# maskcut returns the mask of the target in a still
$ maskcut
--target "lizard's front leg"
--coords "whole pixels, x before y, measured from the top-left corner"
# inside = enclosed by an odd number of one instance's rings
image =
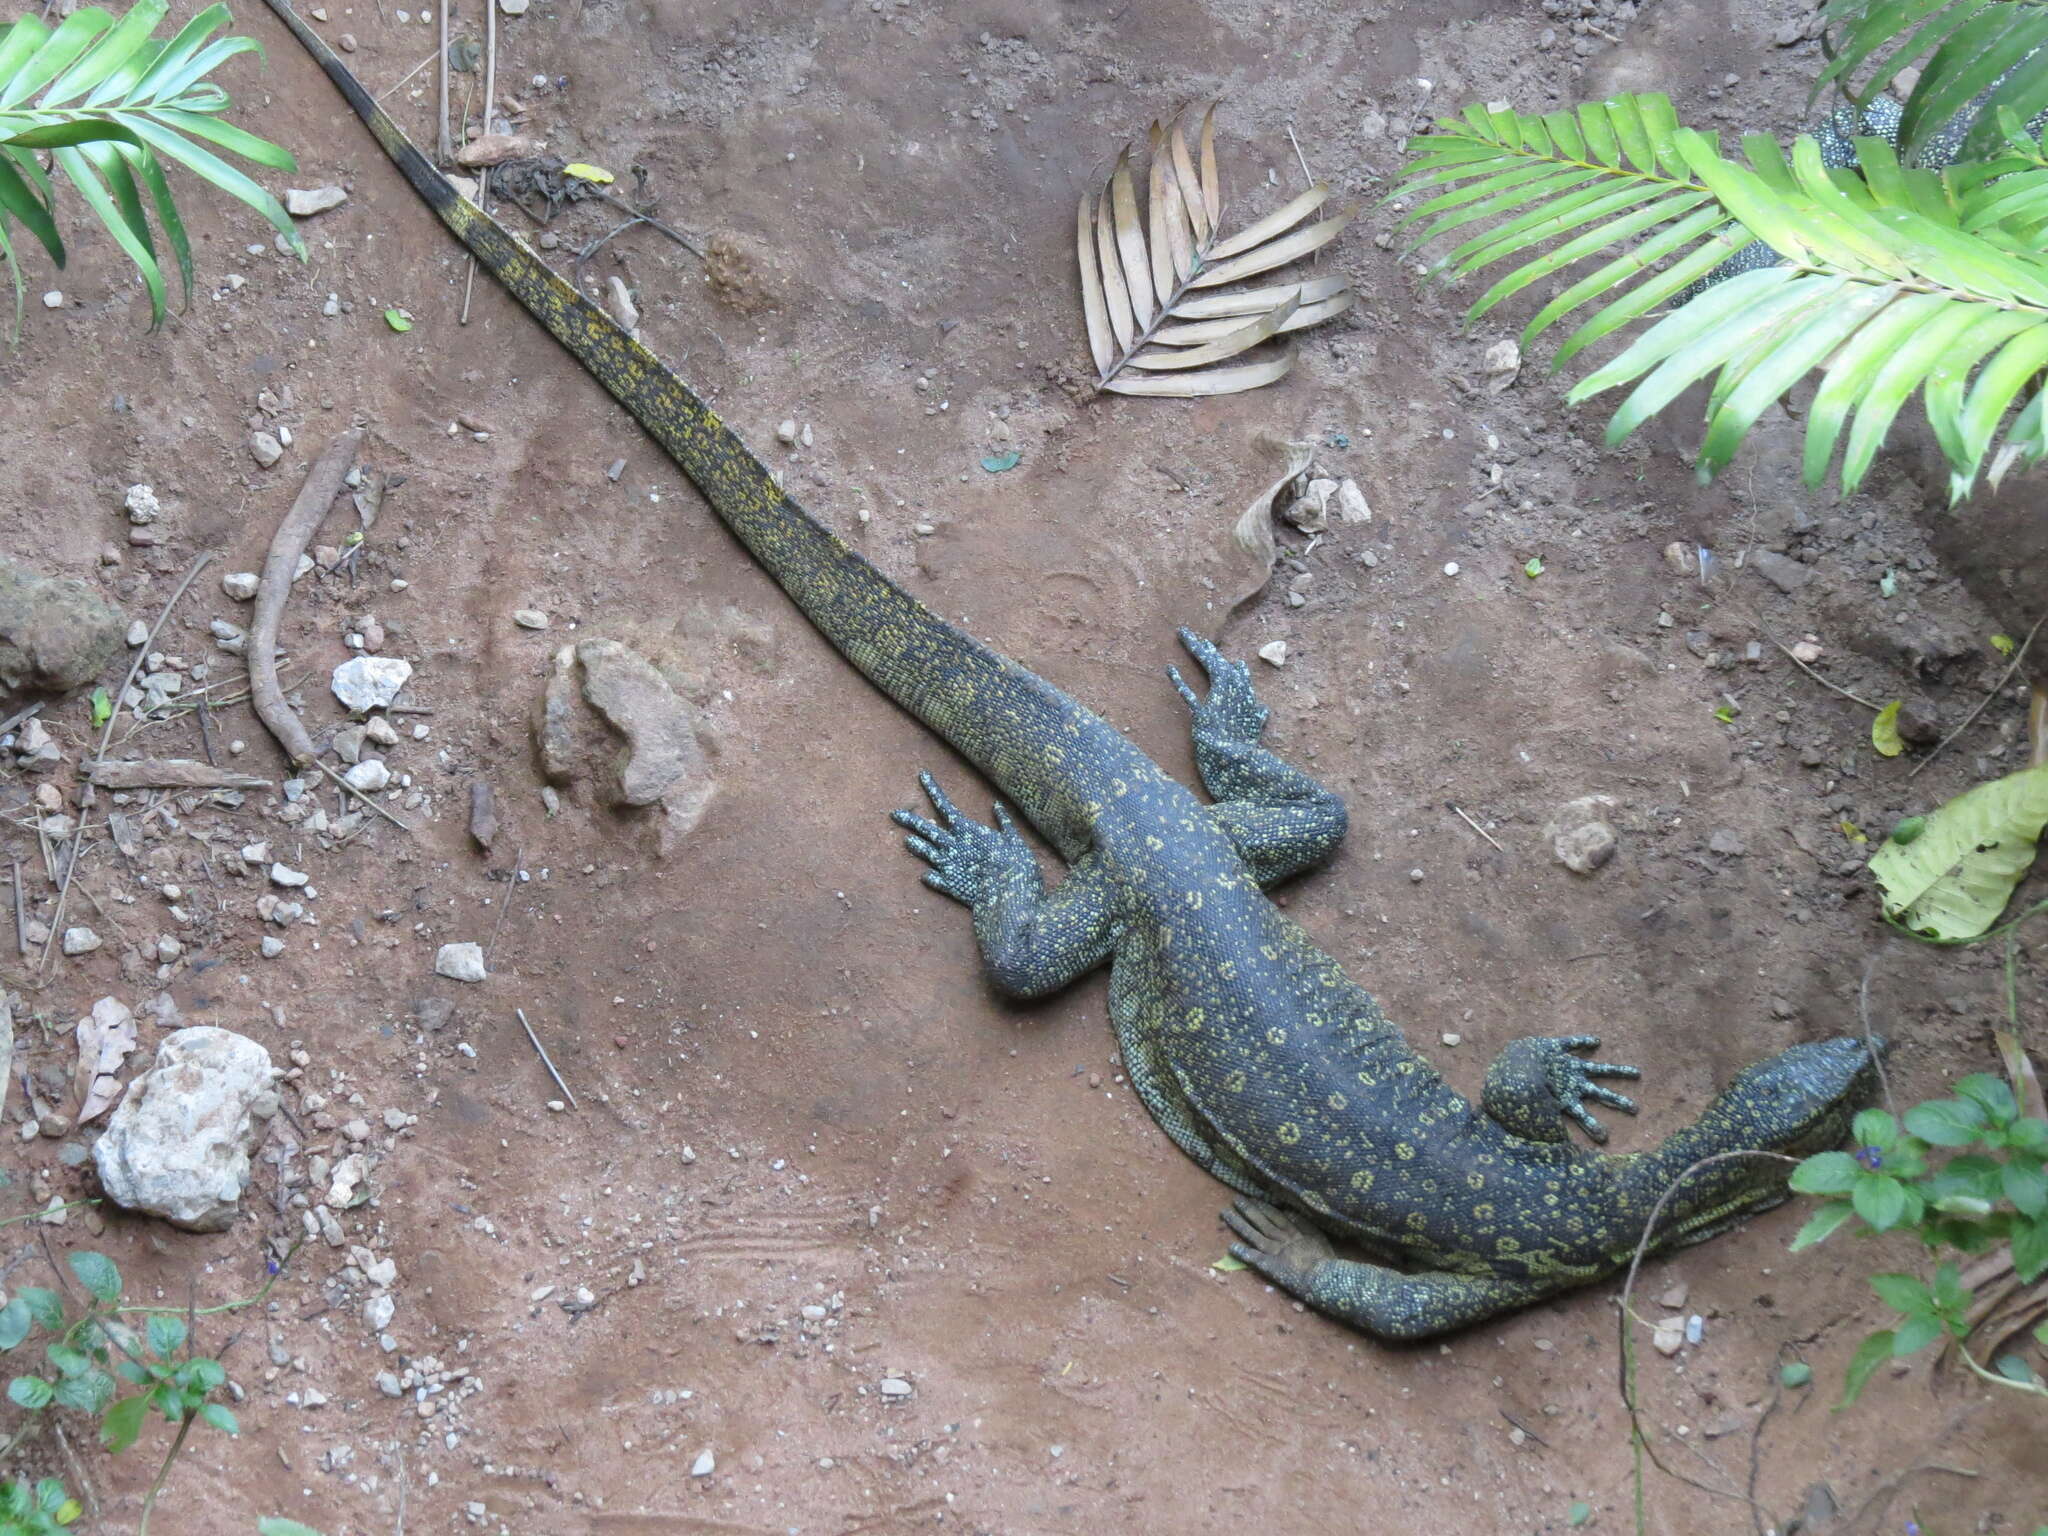
[[[1334,793],[1259,744],[1268,714],[1257,698],[1246,665],[1223,657],[1208,641],[1184,628],[1179,637],[1209,677],[1208,697],[1199,697],[1174,667],[1168,674],[1191,711],[1196,764],[1205,786],[1218,803],[1209,808],[1261,885],[1268,885],[1324,862],[1335,852],[1349,824],[1344,804]]]
[[[1225,1222],[1240,1239],[1229,1251],[1281,1289],[1326,1314],[1385,1340],[1413,1341],[1460,1328],[1488,1316],[1528,1304],[1556,1288],[1543,1282],[1495,1275],[1425,1271],[1406,1273],[1374,1264],[1342,1259],[1324,1235],[1280,1209],[1246,1198],[1224,1212]]]
[[[984,825],[961,813],[928,773],[919,777],[941,820],[936,822],[906,810],[895,811],[892,818],[911,833],[906,846],[934,867],[924,875],[925,884],[971,907],[975,934],[990,981],[1000,991],[1019,998],[1042,996],[1065,986],[1108,958],[1114,938],[1115,890],[1093,853],[1075,862],[1058,888],[1047,891],[1038,861],[1001,804],[994,806],[995,826]]]
[[[1588,1098],[1631,1114],[1637,1111],[1632,1099],[1592,1081],[1596,1078],[1639,1078],[1640,1070],[1632,1066],[1580,1059],[1573,1052],[1598,1047],[1598,1036],[1583,1035],[1568,1037],[1525,1037],[1510,1042],[1497,1056],[1487,1072],[1482,1099],[1484,1112],[1512,1134],[1539,1141],[1563,1141],[1566,1137],[1565,1115],[1578,1122],[1595,1142],[1606,1142],[1608,1132],[1586,1109],[1582,1101]]]

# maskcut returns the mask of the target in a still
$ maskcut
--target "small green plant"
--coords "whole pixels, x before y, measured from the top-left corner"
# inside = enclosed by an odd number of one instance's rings
[[[303,260],[305,248],[278,199],[207,145],[277,171],[296,168],[290,153],[224,120],[230,98],[206,76],[236,54],[261,50],[250,37],[212,37],[233,19],[223,3],[204,8],[167,41],[151,36],[168,11],[167,0],[139,0],[119,19],[99,7],[80,7],[53,29],[31,13],[0,31],[0,259],[13,281],[19,330],[25,285],[10,239],[11,220],[29,230],[60,269],[67,255],[55,222],[56,182],[68,182],[134,264],[150,296],[153,327],[166,312],[166,285],[145,197],[179,270],[184,298],[189,301],[194,274],[189,239],[163,167],[171,160],[265,216]]]
[[[1864,1110],[1852,1123],[1854,1150],[1821,1152],[1802,1161],[1791,1175],[1791,1188],[1824,1201],[1791,1242],[1794,1251],[1813,1246],[1849,1224],[1865,1235],[1907,1231],[1919,1239],[1933,1272],[1889,1272],[1870,1275],[1871,1287],[1899,1321],[1866,1337],[1848,1368],[1841,1406],[1854,1402],[1878,1366],[1947,1339],[1974,1374],[2003,1386],[2048,1398],[2042,1376],[2018,1353],[2003,1354],[1986,1367],[1968,1349],[1973,1294],[1959,1259],[2006,1248],[2018,1282],[2028,1285],[2048,1271],[2048,1120],[2024,1113],[2010,1085],[1993,1075],[1976,1073],[1957,1082],[1955,1097],[1916,1104],[1900,1119],[1882,1109]],[[2048,1322],[2034,1328],[2034,1340],[2048,1348]]]

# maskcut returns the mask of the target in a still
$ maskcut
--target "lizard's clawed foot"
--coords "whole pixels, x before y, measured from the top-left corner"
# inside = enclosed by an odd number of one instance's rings
[[[1179,638],[1207,675],[1210,687],[1207,699],[1199,698],[1175,667],[1169,667],[1168,676],[1192,712],[1195,735],[1256,744],[1267,721],[1267,710],[1257,699],[1247,664],[1226,658],[1210,642],[1185,627],[1178,631]]]
[[[1334,1246],[1321,1232],[1276,1207],[1244,1197],[1222,1212],[1225,1223],[1243,1240],[1232,1244],[1230,1254],[1292,1294],[1298,1294],[1318,1265],[1336,1257]]]
[[[903,809],[892,813],[893,819],[913,834],[905,840],[907,847],[934,867],[922,877],[926,885],[973,907],[1005,874],[1023,864],[1036,871],[1035,859],[1003,806],[994,806],[995,826],[982,825],[960,811],[927,772],[919,780],[941,818],[942,825]]]
[[[1632,1099],[1592,1081],[1598,1077],[1635,1079],[1641,1076],[1639,1067],[1578,1058],[1570,1053],[1598,1047],[1599,1037],[1587,1035],[1538,1039],[1531,1043],[1543,1054],[1547,1083],[1561,1110],[1577,1122],[1595,1142],[1605,1143],[1609,1132],[1587,1111],[1582,1100],[1590,1099],[1633,1115],[1638,1107]]]

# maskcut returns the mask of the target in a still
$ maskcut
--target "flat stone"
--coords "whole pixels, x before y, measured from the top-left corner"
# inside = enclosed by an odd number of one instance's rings
[[[251,432],[248,442],[249,451],[260,467],[269,468],[279,462],[284,452],[283,444],[273,434],[261,431]]]
[[[1709,836],[1708,847],[1710,852],[1725,857],[1742,857],[1746,852],[1746,846],[1740,837],[1731,829],[1721,828],[1716,830]]]
[[[84,583],[73,579],[46,576],[0,553],[0,695],[66,692],[94,681],[122,650],[127,624],[125,617]]]
[[[77,956],[100,949],[104,941],[91,927],[79,925],[64,929],[61,940],[62,952],[68,956]]]
[[[710,1477],[716,1470],[716,1460],[712,1449],[706,1448],[700,1452],[693,1462],[689,1474],[694,1477]]]
[[[628,752],[618,768],[617,800],[628,806],[656,806],[688,784],[705,785],[709,779],[707,763],[694,731],[694,713],[646,658],[613,640],[590,640],[575,647],[583,672],[582,695],[625,739]]]
[[[393,777],[388,767],[382,759],[371,758],[362,760],[346,770],[343,777],[352,787],[367,793],[374,793],[388,787]]]
[[[444,978],[466,982],[483,982],[487,975],[482,947],[474,942],[453,942],[441,945],[435,960],[435,973]]]
[[[513,610],[511,617],[514,623],[520,627],[531,630],[543,631],[549,628],[550,622],[549,615],[541,610],[526,608]]]
[[[1789,594],[1804,586],[1812,579],[1814,572],[1810,567],[1779,553],[1767,550],[1754,553],[1748,563],[1763,577],[1782,592]]]
[[[271,1059],[262,1045],[221,1028],[199,1026],[179,1030],[161,1040],[154,1065],[131,1082],[92,1153],[103,1187],[110,1199],[124,1208],[154,1214],[191,1231],[220,1231],[231,1225],[250,1175],[250,1154],[260,1135],[260,1125],[278,1110]]]
[[[309,189],[288,188],[284,199],[287,213],[295,217],[310,217],[339,206],[347,199],[348,193],[338,184]]]
[[[1618,836],[1606,817],[1616,808],[1617,802],[1609,795],[1592,795],[1569,802],[1558,810],[1544,829],[1544,836],[1550,840],[1555,857],[1576,874],[1590,875],[1611,861],[1618,847]]]
[[[400,658],[372,656],[357,656],[335,667],[331,682],[332,693],[351,711],[360,713],[387,708],[393,703],[413,672],[410,663]]]

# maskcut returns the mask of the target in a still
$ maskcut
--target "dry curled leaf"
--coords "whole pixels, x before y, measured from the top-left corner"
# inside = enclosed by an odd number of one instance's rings
[[[1131,146],[1122,151],[1105,185],[1082,196],[1077,211],[1076,242],[1085,324],[1101,391],[1194,398],[1234,393],[1271,383],[1289,371],[1294,352],[1284,344],[1244,361],[1243,353],[1337,315],[1357,298],[1341,275],[1246,289],[1227,286],[1287,265],[1326,246],[1351,221],[1352,209],[1305,223],[1327,203],[1331,190],[1319,183],[1234,235],[1224,235],[1212,105],[1205,111],[1199,131],[1199,170],[1177,116],[1164,128],[1151,124],[1145,197],[1140,199]]]

